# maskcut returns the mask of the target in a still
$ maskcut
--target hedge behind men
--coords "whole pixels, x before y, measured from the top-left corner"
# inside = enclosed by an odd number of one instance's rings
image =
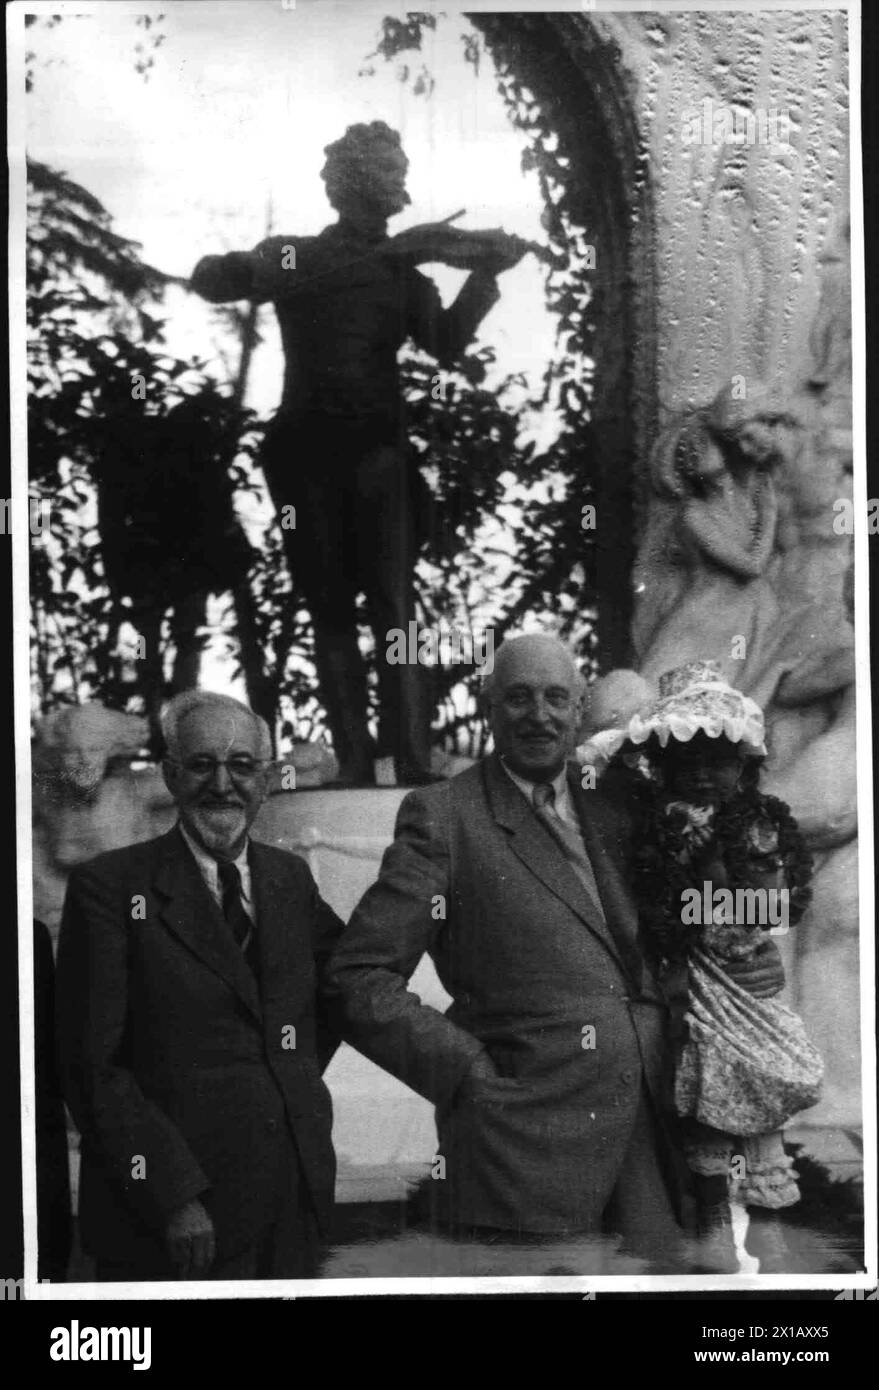
[[[248,832],[266,795],[271,749],[268,728],[247,707],[225,696],[193,690],[171,700],[162,720],[167,749],[162,772],[180,811],[177,826],[157,839],[105,854],[75,869],[69,882],[60,935],[57,986],[59,1050],[66,1098],[82,1136],[80,1223],[83,1247],[96,1258],[98,1279],[310,1277],[315,1272],[321,1235],[327,1230],[334,1185],[330,1098],[320,1075],[338,1043],[324,994],[324,968],[342,923],[321,899],[307,865],[295,855],[250,840]]]

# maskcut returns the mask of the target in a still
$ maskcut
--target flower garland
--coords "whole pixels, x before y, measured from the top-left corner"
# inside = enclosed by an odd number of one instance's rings
[[[754,886],[755,871],[781,869],[788,892],[789,924],[800,920],[811,899],[812,858],[789,807],[782,800],[759,791],[754,777],[709,817],[681,802],[668,802],[654,768],[639,768],[633,789],[634,821],[630,852],[631,881],[638,908],[643,947],[656,962],[684,960],[698,940],[699,926],[681,920],[683,893],[696,886],[691,861],[694,830],[710,820],[712,845],[724,862],[728,887],[734,891]]]

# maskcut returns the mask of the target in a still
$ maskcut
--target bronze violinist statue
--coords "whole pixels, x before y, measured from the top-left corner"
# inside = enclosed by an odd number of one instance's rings
[[[293,505],[296,528],[282,530],[294,585],[303,595],[313,621],[317,672],[343,782],[371,784],[376,756],[393,756],[399,785],[428,780],[430,710],[421,668],[387,663],[388,630],[402,628],[414,617],[413,574],[416,556],[413,474],[397,362],[398,352],[407,337],[448,367],[471,340],[481,320],[499,298],[496,274],[515,265],[531,245],[501,232],[463,232],[446,224],[433,224],[388,237],[387,222],[410,202],[404,186],[408,163],[396,131],[377,121],[349,127],[342,138],[327,146],[322,178],[339,220],[314,237],[271,236],[251,251],[204,257],[195,268],[190,287],[212,303],[243,299],[273,303],[280,325],[285,364],[282,402],[266,436],[261,461],[276,510]],[[355,600],[363,591],[376,646],[380,718],[377,747],[368,732],[367,671],[358,648]],[[435,284],[415,267],[428,260],[443,260],[471,271],[455,301],[444,310]]]

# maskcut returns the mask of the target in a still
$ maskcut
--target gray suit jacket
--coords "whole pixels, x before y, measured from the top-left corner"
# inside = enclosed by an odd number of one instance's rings
[[[322,900],[306,864],[295,855],[252,841],[250,862],[256,911],[259,988],[177,827],[160,838],[102,855],[74,870],[69,881],[59,942],[56,996],[59,1056],[66,1099],[82,1136],[80,1223],[85,1249],[103,1259],[150,1257],[173,1211],[195,1196],[203,1199],[215,1222],[219,1260],[253,1244],[272,1225],[299,1155],[304,1192],[325,1228],[333,1199],[335,1166],[331,1138],[331,1100],[320,1075],[339,1040],[323,992],[323,972],[342,923]]]
[[[576,768],[569,770],[569,785],[603,904],[604,922],[557,843],[494,755],[456,778],[407,795],[400,808],[394,841],[384,856],[380,876],[358,905],[330,963],[331,986],[343,1002],[345,1036],[353,1045],[435,1104],[441,1152],[446,1161],[442,1192],[451,1219],[459,1223],[546,1232],[597,1229],[629,1141],[643,1082],[661,1104],[665,1056],[665,1008],[638,950],[636,912],[621,875],[628,824],[624,809],[602,790],[581,790]],[[445,1015],[421,1003],[406,984],[425,950],[429,952],[453,1003]],[[477,1057],[493,1066],[493,1078],[469,1074]]]

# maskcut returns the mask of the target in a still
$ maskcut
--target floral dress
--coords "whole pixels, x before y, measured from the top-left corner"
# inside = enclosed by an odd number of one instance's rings
[[[742,1155],[744,1171],[737,1176],[737,1195],[746,1203],[776,1209],[794,1204],[800,1196],[790,1158],[784,1152],[781,1130],[793,1115],[818,1101],[824,1067],[819,1054],[809,1040],[801,1018],[776,998],[758,999],[742,988],[725,970],[726,963],[750,959],[762,941],[763,927],[743,921],[720,907],[709,922],[701,921],[687,956],[687,987],[684,1035],[678,1046],[674,1082],[675,1109],[687,1122],[686,1158],[693,1172],[708,1174],[737,1173],[731,1162],[732,1154]],[[748,829],[756,882],[777,864],[778,838],[770,817],[760,817]],[[711,810],[673,802],[667,812],[685,817],[692,829],[702,830],[712,817]],[[684,850],[680,861],[692,864],[695,857]]]

